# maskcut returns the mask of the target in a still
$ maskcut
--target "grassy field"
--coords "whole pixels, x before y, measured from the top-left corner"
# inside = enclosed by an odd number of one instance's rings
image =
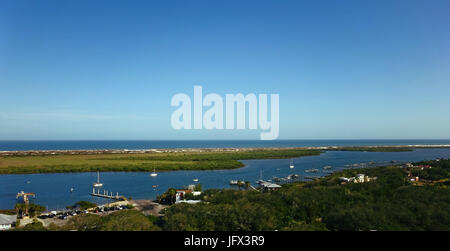
[[[260,150],[242,150],[234,152],[216,152],[156,153],[134,154],[109,154],[87,155],[58,155],[36,156],[4,156],[0,157],[0,174],[53,173],[74,172],[115,171],[140,171],[142,172],[151,171],[155,168],[159,171],[196,170],[232,169],[244,166],[239,160],[254,159],[263,159],[290,158],[304,156],[318,155],[322,152],[320,150],[288,149],[266,150]]]

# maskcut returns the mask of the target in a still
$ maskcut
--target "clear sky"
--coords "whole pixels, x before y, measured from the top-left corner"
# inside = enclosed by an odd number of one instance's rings
[[[43,1],[1,0],[0,5],[0,140],[55,139],[259,139],[259,130],[223,131],[173,130],[170,123],[170,117],[175,108],[170,106],[171,97],[178,92],[193,95],[193,85],[202,85],[204,93],[230,94],[235,93],[278,93],[280,97],[280,139],[450,139],[450,0],[304,1]]]

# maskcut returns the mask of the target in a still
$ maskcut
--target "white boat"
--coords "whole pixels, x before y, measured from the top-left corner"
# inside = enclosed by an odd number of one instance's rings
[[[246,182],[242,180],[230,180],[230,185],[245,185]]]
[[[294,167],[293,160],[291,158],[290,167],[292,170]]]
[[[305,170],[305,172],[317,172],[320,170],[316,169],[309,169]]]
[[[326,170],[331,169],[333,167],[331,166],[324,166],[323,169]]]
[[[155,167],[154,170],[150,175],[152,177],[156,177],[158,175],[155,170]]]
[[[198,179],[196,178],[193,179],[194,182],[198,182]]]
[[[294,179],[299,178],[299,175],[297,174],[293,174],[289,175],[285,178],[289,180],[291,179]]]
[[[93,187],[102,187],[103,185],[104,184],[100,183],[99,178],[99,172],[97,172],[97,182],[95,182],[93,183]]]

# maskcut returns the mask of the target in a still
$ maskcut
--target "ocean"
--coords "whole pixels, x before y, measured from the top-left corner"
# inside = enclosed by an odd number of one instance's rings
[[[406,140],[275,140],[271,141],[251,140],[81,140],[27,141],[0,141],[0,151],[40,150],[85,150],[114,149],[128,149],[132,150],[143,149],[191,148],[234,148],[257,147],[300,147],[337,146],[360,146],[401,145],[433,145],[450,144],[450,139],[437,140],[415,139],[410,139]]]

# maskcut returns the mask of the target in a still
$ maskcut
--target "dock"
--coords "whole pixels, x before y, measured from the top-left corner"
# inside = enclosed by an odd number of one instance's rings
[[[115,195],[112,194],[114,193],[106,190],[101,191],[100,189],[97,189],[97,192],[95,188],[93,188],[91,195],[92,196],[100,197],[109,199],[118,200],[127,200],[125,196],[121,195],[120,196],[118,192],[117,191]]]
[[[280,188],[281,188],[281,186],[277,184],[262,180],[259,180],[255,183],[259,184],[263,191],[264,190],[276,190]]]

